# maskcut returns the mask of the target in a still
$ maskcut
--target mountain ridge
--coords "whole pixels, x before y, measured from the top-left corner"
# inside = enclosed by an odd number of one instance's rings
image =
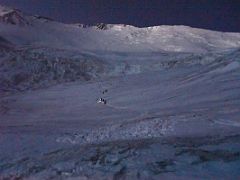
[[[97,29],[106,30],[116,27],[117,27],[121,28],[128,27],[139,29],[156,29],[162,27],[173,27],[188,28],[202,30],[210,31],[214,32],[231,33],[236,34],[240,33],[240,32],[226,32],[214,30],[207,29],[194,27],[186,25],[159,25],[147,26],[141,27],[129,24],[113,23],[102,23],[104,22],[93,23],[87,24],[89,23],[62,23],[64,22],[57,21],[51,18],[40,15],[34,15],[23,12],[19,9],[13,8],[7,7],[9,6],[4,6],[0,4],[0,20],[4,15],[17,14],[21,14],[21,18],[25,17],[26,19],[25,21],[30,18],[35,19],[44,19],[50,21],[54,21],[54,22],[63,24],[68,25],[75,25],[82,28],[89,28],[93,27]]]
[[[28,15],[17,9],[12,9],[4,6],[0,6],[0,36],[4,37],[6,40],[18,46],[47,47],[52,48],[78,50],[81,51],[91,51],[95,52],[99,51],[110,52],[175,52],[180,52],[203,53],[214,51],[220,51],[240,47],[240,33],[235,33],[221,32],[197,28],[181,25],[164,25],[148,27],[141,27],[141,28],[130,25],[122,24],[107,24],[103,23],[91,24],[82,24],[78,23],[74,24],[66,24],[52,20],[52,19],[36,15]]]

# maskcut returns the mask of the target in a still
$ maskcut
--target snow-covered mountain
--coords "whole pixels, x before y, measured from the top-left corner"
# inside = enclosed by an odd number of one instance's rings
[[[161,51],[182,52],[207,52],[215,50],[222,50],[230,48],[236,48],[240,46],[240,33],[225,33],[206,30],[193,28],[185,26],[159,26],[142,28],[138,28],[133,26],[127,25],[99,24],[94,26],[90,26],[79,24],[65,24],[49,20],[40,16],[30,16],[25,14],[18,10],[11,9],[1,6],[0,9],[0,35],[15,44],[23,46],[42,46],[58,48],[91,51],[138,52],[157,52]]]
[[[128,25],[98,24],[97,25],[65,24],[44,17],[28,15],[18,10],[0,6],[0,179],[197,179],[238,179],[240,175],[240,118],[240,33],[226,33],[181,26],[162,26],[139,28]],[[107,104],[96,103],[101,97]]]
[[[0,70],[1,76],[0,80],[1,90],[17,89],[22,90],[31,88],[37,84],[45,84],[69,81],[72,81],[77,79],[88,80],[95,78],[110,76],[117,76],[123,74],[132,74],[174,67],[198,64],[204,64],[212,62],[225,51],[233,51],[240,47],[240,33],[225,33],[193,28],[185,26],[160,26],[141,28],[128,25],[117,24],[98,24],[94,25],[72,24],[65,24],[57,22],[45,17],[28,15],[18,10],[0,6],[0,47],[1,57],[0,61],[1,65]]]

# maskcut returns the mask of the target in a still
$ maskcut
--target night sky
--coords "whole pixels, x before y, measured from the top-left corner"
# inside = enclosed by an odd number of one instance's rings
[[[101,22],[106,23],[114,23],[129,24],[141,27],[157,25],[186,25],[194,27],[216,30],[225,31],[240,32],[240,0],[0,0],[0,4],[9,6],[20,9],[27,13],[36,14],[52,18],[59,21],[69,23],[76,23],[93,24]]]

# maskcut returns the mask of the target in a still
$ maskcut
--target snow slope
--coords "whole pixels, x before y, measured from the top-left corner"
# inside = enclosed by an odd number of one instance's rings
[[[118,25],[100,24],[93,26],[59,23],[43,17],[26,15],[20,11],[0,6],[0,179],[139,179],[237,179],[240,175],[240,132],[240,78],[240,33],[225,33],[199,29],[183,26],[163,26],[140,28],[127,25]],[[107,99],[106,105],[96,103],[99,98]]]
[[[25,177],[41,179],[58,178],[112,178],[117,176],[136,179],[140,176],[144,179],[174,178],[191,179],[197,177],[210,179],[215,178],[236,179],[239,175],[239,140],[240,120],[239,65],[239,50],[220,56],[210,63],[202,65],[183,66],[152,72],[120,76],[86,83],[77,82],[62,84],[49,88],[9,96],[2,98],[1,126],[1,137],[0,142],[3,146],[0,156],[0,173],[4,177]],[[95,103],[100,96],[107,99],[107,105]],[[109,89],[105,95],[101,94],[104,89]]]

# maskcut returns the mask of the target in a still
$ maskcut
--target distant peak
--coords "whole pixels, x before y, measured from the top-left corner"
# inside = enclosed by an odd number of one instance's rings
[[[23,13],[19,10],[18,9],[14,9],[4,6],[0,5],[0,23],[4,23],[7,24],[23,26],[28,25],[30,24],[26,18],[25,18]]]
[[[2,16],[13,13],[14,12],[22,13],[21,12],[20,10],[11,8],[6,6],[0,5],[0,16]]]

